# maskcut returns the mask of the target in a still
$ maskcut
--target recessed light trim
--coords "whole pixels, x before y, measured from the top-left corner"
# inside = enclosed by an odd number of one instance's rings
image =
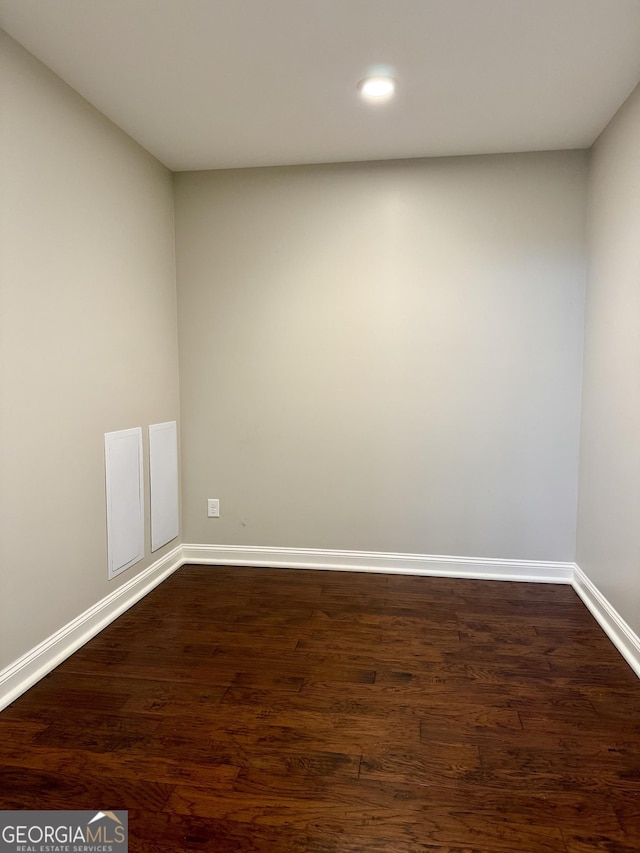
[[[396,81],[393,77],[387,76],[373,76],[362,79],[359,83],[357,87],[362,97],[370,101],[377,102],[388,100],[394,94],[396,86]]]

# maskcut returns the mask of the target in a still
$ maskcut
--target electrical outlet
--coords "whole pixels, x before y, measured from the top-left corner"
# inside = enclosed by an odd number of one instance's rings
[[[220,503],[219,499],[208,499],[207,504],[207,513],[208,517],[213,518],[218,518],[220,515]]]

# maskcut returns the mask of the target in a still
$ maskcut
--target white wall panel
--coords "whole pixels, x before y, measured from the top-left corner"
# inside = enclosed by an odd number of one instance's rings
[[[149,449],[151,512],[151,550],[155,551],[176,537],[179,531],[179,494],[177,438],[177,425],[175,421],[149,425]]]
[[[135,564],[144,557],[144,507],[142,429],[138,428],[105,433],[106,498],[108,557],[108,573],[111,578]]]

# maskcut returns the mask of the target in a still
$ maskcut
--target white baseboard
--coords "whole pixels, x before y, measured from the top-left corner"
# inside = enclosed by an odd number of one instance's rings
[[[182,549],[179,545],[136,576],[81,614],[0,672],[0,711],[51,671],[105,627],[147,594],[183,564]]]
[[[203,545],[183,544],[183,562],[198,564],[372,572],[490,580],[498,580],[571,584],[573,577],[574,563],[439,556],[377,552],[369,552],[247,546]]]
[[[575,564],[572,585],[574,589],[618,650],[640,679],[640,638],[631,628],[580,567]]]
[[[221,565],[349,571],[474,579],[568,584],[572,586],[636,674],[640,677],[640,639],[579,567],[575,563],[477,558],[295,548],[183,544],[178,546],[76,618],[0,672],[0,710],[8,705],[184,564]]]

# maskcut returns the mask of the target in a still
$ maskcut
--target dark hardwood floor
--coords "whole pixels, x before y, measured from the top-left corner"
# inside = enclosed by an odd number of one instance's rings
[[[640,683],[569,587],[329,572],[184,567],[0,715],[0,809],[129,809],[130,851],[169,853],[184,851],[303,853],[637,853],[640,849]]]

